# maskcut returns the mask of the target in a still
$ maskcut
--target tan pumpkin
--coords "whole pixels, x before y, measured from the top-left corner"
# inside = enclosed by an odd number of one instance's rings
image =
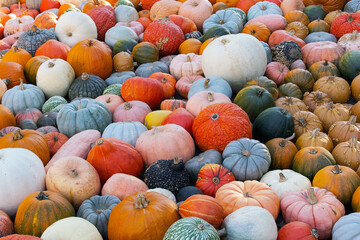
[[[330,32],[330,25],[325,21],[321,19],[317,19],[309,23],[307,27],[308,27],[310,33],[317,32]]]
[[[294,114],[293,113],[294,123],[294,129],[296,138],[309,131],[312,131],[318,128],[321,132],[323,130],[322,123],[318,117],[316,115],[309,111],[299,111]]]
[[[304,24],[306,27],[310,22],[308,17],[303,11],[295,10],[294,10],[289,12],[284,16],[288,24],[294,22],[300,22]]]
[[[356,116],[357,116],[357,122],[360,122],[360,102],[359,100],[356,104],[352,105],[351,109],[351,113]]]
[[[337,9],[339,10],[332,11],[327,14],[324,19],[331,27],[332,22],[335,20],[336,16],[337,17],[345,13],[347,13],[342,11],[343,10]]]
[[[332,140],[335,146],[339,143],[347,141],[353,137],[356,137],[358,140],[360,136],[360,124],[356,123],[357,116],[352,115],[349,120],[350,121],[340,121],[336,122],[332,125],[331,126],[328,132],[329,136]]]
[[[161,0],[159,1],[158,1],[151,7],[150,12],[150,19],[153,21],[169,16],[173,14],[178,14],[179,9],[181,5],[181,2],[172,0]]]
[[[360,99],[360,77],[359,75],[353,79],[351,83],[351,89],[352,95],[356,101],[359,101]]]
[[[326,149],[331,152],[333,149],[333,145],[332,141],[326,133],[322,132],[320,132],[320,129],[314,129],[313,131],[309,131],[305,133],[304,133],[297,139],[296,144],[297,148],[300,149],[311,146],[314,147],[322,147]]]
[[[321,91],[325,93],[331,98],[333,102],[338,103],[344,103],[348,101],[351,92],[349,83],[344,79],[340,77],[332,76],[326,76],[317,80],[314,85],[313,88],[314,91]]]
[[[337,164],[346,166],[351,168],[355,171],[359,169],[360,163],[359,158],[360,160],[360,143],[357,138],[358,137],[353,137],[348,141],[340,143],[333,149],[332,154],[337,163]]]
[[[304,40],[309,33],[309,31],[306,25],[301,22],[295,21],[290,23],[286,26],[285,30],[292,34],[293,34],[298,37]]]
[[[319,106],[314,109],[314,114],[317,115],[322,122],[324,127],[325,131],[328,131],[331,125],[338,121],[346,121],[350,119],[351,113],[350,115],[350,110],[343,105],[338,103],[336,105],[332,102]]]
[[[314,91],[310,92],[306,92],[303,97],[303,102],[307,105],[309,110],[313,112],[314,111],[316,107],[323,105],[332,101],[330,97],[325,93],[320,91]]]
[[[283,108],[290,112],[293,116],[296,112],[301,111],[307,111],[308,109],[308,108],[304,103],[304,102],[297,98],[284,96],[286,97],[284,97],[278,98],[275,102],[276,106],[279,107]]]
[[[113,62],[114,70],[117,72],[130,71],[134,71],[134,63],[132,55],[127,52],[118,52],[113,58]]]
[[[7,90],[8,89],[7,86],[10,82],[10,80],[8,79],[0,79],[0,103],[2,98],[2,97]]]

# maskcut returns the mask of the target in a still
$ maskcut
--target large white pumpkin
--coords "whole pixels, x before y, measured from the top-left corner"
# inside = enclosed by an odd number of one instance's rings
[[[134,39],[132,40],[138,41],[138,37],[135,31],[130,28],[131,27],[121,26],[118,25],[111,28],[106,32],[105,37],[105,43],[111,47],[112,48],[118,40],[126,38]]]
[[[45,189],[45,170],[42,162],[37,155],[29,150],[22,148],[6,148],[0,150],[0,210],[2,210],[12,218],[15,216],[18,207],[26,196],[37,191],[41,191]]]
[[[69,63],[61,59],[51,59],[41,64],[38,70],[36,77],[36,85],[43,91],[47,98],[54,96],[60,96],[65,97],[71,84],[75,78],[75,73],[73,69]]]
[[[97,30],[96,26],[94,22],[87,14],[79,12],[73,11],[75,12],[67,12],[66,14],[62,14],[59,19],[57,23],[55,28],[55,32],[59,40],[64,43],[71,47],[80,41],[90,38],[97,39]]]
[[[97,229],[93,224],[86,220],[82,218],[78,217],[67,217],[69,218],[64,218],[54,223],[47,228],[42,234],[41,239],[46,240],[101,240],[103,239],[101,235]]]
[[[233,35],[227,35],[219,37],[210,43],[205,49],[202,55],[202,67],[205,77],[216,76],[221,77],[227,81],[231,86],[234,92],[238,92],[244,85],[246,81],[255,77],[263,76],[265,72],[267,63],[267,58],[265,50],[261,43],[254,37],[249,34],[240,33]]]
[[[290,192],[303,190],[311,187],[311,183],[309,179],[301,174],[289,169],[285,169],[283,170],[275,170],[267,172],[261,179],[260,182],[267,184],[277,195],[280,201],[285,194],[286,194]]]
[[[278,231],[276,223],[273,217],[270,212],[265,209],[261,207],[255,206],[247,206],[239,209],[235,211],[229,215],[225,218],[222,225],[224,227],[219,232],[220,235],[227,234],[221,239],[226,240],[250,239],[255,240],[276,240]]]
[[[139,17],[139,15],[135,8],[127,5],[119,5],[115,10],[116,21],[118,22],[122,22],[129,23],[133,21],[136,21]]]

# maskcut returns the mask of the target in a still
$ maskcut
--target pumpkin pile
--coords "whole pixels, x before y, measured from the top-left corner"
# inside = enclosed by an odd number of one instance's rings
[[[360,234],[360,9],[359,0],[138,0],[0,0],[0,239],[133,240],[156,240],[199,239],[213,240],[266,239],[270,240],[317,239],[351,240]]]

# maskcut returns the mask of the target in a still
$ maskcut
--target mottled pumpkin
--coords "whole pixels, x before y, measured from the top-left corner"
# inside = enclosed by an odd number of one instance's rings
[[[290,168],[294,157],[297,152],[297,149],[295,144],[290,141],[293,139],[294,135],[293,136],[283,139],[285,138],[274,138],[266,142],[266,147],[267,147],[269,151],[271,156],[271,160],[270,169],[286,169]]]
[[[294,129],[296,138],[300,137],[303,133],[305,133],[309,131],[313,131],[313,130],[318,128],[321,132],[323,130],[322,126],[322,122],[320,120],[316,115],[309,111],[299,111],[293,114],[294,120]]]

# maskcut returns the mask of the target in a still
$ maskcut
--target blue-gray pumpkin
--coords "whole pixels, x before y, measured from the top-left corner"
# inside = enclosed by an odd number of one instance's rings
[[[271,160],[271,156],[269,151],[265,144],[253,139],[243,138],[230,142],[225,148],[222,155],[224,160],[223,161],[223,166],[228,169],[233,173],[237,181],[254,180],[259,180],[268,170],[270,166]]]
[[[189,99],[195,94],[201,91],[212,91],[222,93],[229,97],[230,99],[232,96],[232,91],[231,87],[227,81],[220,77],[215,77],[211,76],[209,77],[200,79],[196,81],[192,84],[188,93],[188,99]]]
[[[82,131],[90,129],[94,129],[103,132],[106,127],[112,122],[112,115],[109,110],[104,104],[99,101],[93,99],[83,98],[84,99],[72,101],[71,103],[64,105],[58,114],[57,119],[57,123],[59,131],[64,134],[70,137]]]
[[[104,239],[108,239],[108,221],[110,214],[112,210],[120,201],[116,196],[108,195],[98,196],[100,195],[95,195],[89,199],[85,200],[81,205],[77,212],[77,216],[85,219],[94,225],[98,230]]]
[[[128,79],[136,76],[134,72],[130,71],[125,71],[123,72],[116,72],[110,75],[105,81],[108,85],[117,84],[122,84]]]
[[[153,73],[158,72],[169,73],[169,67],[165,62],[159,61],[154,61],[156,62],[142,64],[137,68],[135,72],[136,76],[144,77],[147,78]]]
[[[136,141],[140,135],[144,132],[148,130],[145,126],[145,125],[139,122],[135,121],[131,122],[119,122],[113,123],[107,126],[104,131],[102,135],[102,137],[107,137],[116,138],[124,141],[135,147]]]
[[[344,11],[350,13],[354,13],[360,10],[360,1],[358,0],[352,0],[348,2],[347,2],[345,6],[344,7]]]
[[[23,84],[21,81],[21,84],[10,89],[5,92],[2,98],[2,102],[1,103],[7,107],[12,111],[15,116],[17,112],[23,109],[30,108],[36,108],[41,110],[43,105],[45,101],[45,96],[41,89],[35,85],[29,84]]]
[[[191,179],[194,181],[196,181],[201,168],[205,165],[208,164],[220,164],[220,166],[222,162],[222,158],[221,153],[214,149],[210,149],[204,152],[203,152],[187,161],[185,164],[185,168],[189,174]]]
[[[264,48],[266,53],[267,59],[267,63],[273,62],[272,61],[272,52],[268,44],[262,41],[260,41]]]
[[[332,239],[335,240],[359,240],[360,238],[360,212],[357,212],[346,215],[340,218],[335,224],[332,230]]]
[[[203,26],[203,32],[205,32],[212,27],[216,25],[221,25],[228,29],[232,34],[236,34],[241,32],[243,28],[243,21],[240,15],[234,11],[224,10],[220,10],[210,16],[209,18],[204,21]]]
[[[314,42],[326,41],[335,42],[336,44],[337,40],[336,37],[332,34],[325,32],[312,32],[314,33],[310,33],[304,40],[306,44]]]

